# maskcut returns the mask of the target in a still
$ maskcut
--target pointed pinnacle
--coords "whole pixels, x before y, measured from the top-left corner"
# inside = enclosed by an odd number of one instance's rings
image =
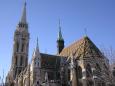
[[[26,2],[25,0],[24,5],[21,18],[20,22],[22,23],[26,23]]]
[[[63,40],[61,29],[60,20],[59,18],[59,31],[58,36],[58,40]]]
[[[38,36],[37,39],[37,43],[36,47],[38,48]]]

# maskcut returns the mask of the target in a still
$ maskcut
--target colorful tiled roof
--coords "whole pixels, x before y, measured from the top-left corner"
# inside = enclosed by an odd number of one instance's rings
[[[78,59],[82,57],[84,58],[91,57],[102,57],[102,53],[100,51],[90,39],[86,36],[84,37],[83,38],[79,40],[67,47],[63,49],[61,53],[58,55],[62,56],[69,57],[72,55],[76,58]]]

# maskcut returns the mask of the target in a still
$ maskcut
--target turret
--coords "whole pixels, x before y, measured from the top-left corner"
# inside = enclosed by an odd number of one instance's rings
[[[38,37],[37,40],[37,44],[35,49],[33,53],[32,60],[32,64],[34,68],[35,68],[39,67],[40,69],[41,65],[41,56],[39,50],[38,41]]]
[[[38,38],[37,40],[37,44],[32,57],[32,66],[31,64],[32,68],[31,66],[32,70],[32,80],[33,86],[39,86],[41,84],[40,75],[41,61],[41,56],[39,51],[38,42]]]

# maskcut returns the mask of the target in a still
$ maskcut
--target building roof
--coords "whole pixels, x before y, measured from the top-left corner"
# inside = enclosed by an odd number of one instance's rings
[[[60,65],[60,59],[61,57],[60,56],[52,55],[41,53],[40,52],[41,58],[41,62],[42,60],[41,64],[42,68],[55,68],[53,69],[57,68],[58,69]]]
[[[96,46],[90,39],[90,38],[86,36],[82,38],[69,46],[63,49],[61,53],[58,55],[62,56],[69,57],[72,55],[76,58],[78,59],[82,57],[84,58],[91,57],[98,57],[98,58],[102,57],[102,53],[100,51]]]

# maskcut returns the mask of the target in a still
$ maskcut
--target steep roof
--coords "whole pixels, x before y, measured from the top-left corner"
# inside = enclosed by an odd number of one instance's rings
[[[42,68],[57,68],[58,69],[60,65],[60,59],[61,57],[60,56],[52,55],[48,54],[40,53],[41,57],[41,62],[42,60],[41,64]]]
[[[98,57],[98,58],[102,57],[102,53],[100,51],[96,46],[90,39],[91,38],[89,38],[86,36],[82,38],[69,46],[63,49],[61,53],[58,55],[62,56],[69,57],[72,55],[76,58],[78,59],[82,57],[83,58],[94,57]]]

